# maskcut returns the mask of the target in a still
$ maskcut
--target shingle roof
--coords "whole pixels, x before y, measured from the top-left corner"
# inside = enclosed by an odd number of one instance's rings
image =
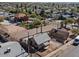
[[[46,42],[50,40],[50,38],[47,33],[39,33],[41,34],[36,34],[34,37],[35,42],[39,45]]]
[[[18,17],[18,18],[26,16],[26,15],[22,13],[18,13],[17,15],[16,13],[16,17]]]
[[[63,29],[52,29],[49,34],[51,35],[49,36],[52,36],[58,41],[62,43],[66,40],[67,40],[68,36],[69,36],[69,32],[67,30]]]

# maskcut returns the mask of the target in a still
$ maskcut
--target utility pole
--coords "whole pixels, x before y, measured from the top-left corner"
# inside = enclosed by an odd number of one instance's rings
[[[28,54],[31,58],[32,55],[30,51],[31,49],[30,43],[29,34],[29,30],[28,33]]]
[[[36,28],[36,35],[38,32],[38,28]]]
[[[41,34],[42,32],[42,22],[41,24]]]
[[[32,55],[30,51],[31,51],[30,40],[29,35],[30,37],[29,32],[29,27],[28,30],[28,54],[31,58]],[[27,24],[29,25],[28,21]]]

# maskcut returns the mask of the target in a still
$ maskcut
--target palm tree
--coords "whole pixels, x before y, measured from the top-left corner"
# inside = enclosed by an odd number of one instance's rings
[[[75,20],[71,19],[66,19],[68,20],[64,20],[63,22],[65,25],[65,29],[67,24],[71,24],[75,22]]]

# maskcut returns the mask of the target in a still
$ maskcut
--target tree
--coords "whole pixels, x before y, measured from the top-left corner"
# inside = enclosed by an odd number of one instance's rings
[[[43,19],[44,18],[39,15],[35,17],[38,19],[43,20]]]
[[[41,23],[42,22],[38,19],[34,19],[33,21],[33,25],[35,28],[39,27],[39,26]]]
[[[20,12],[19,11],[18,8],[19,10],[19,5],[17,3],[16,5],[16,13]]]
[[[32,14],[32,13],[31,9],[29,9],[26,11],[30,14]]]
[[[11,10],[8,11],[11,13],[17,13],[17,10],[15,9]]]
[[[75,35],[79,35],[79,29],[72,29],[71,32]]]
[[[74,20],[72,19],[66,19],[68,20],[64,20],[63,22],[65,25],[65,29],[67,24],[71,24],[74,23]]]
[[[28,28],[28,24],[24,22],[23,22],[19,24],[21,25],[19,26],[26,28]]]
[[[33,18],[37,17],[38,16],[34,13],[33,13],[29,16]]]
[[[79,17],[76,21],[76,22],[79,26]]]
[[[40,16],[44,17],[44,14],[45,12],[43,8],[40,13]]]

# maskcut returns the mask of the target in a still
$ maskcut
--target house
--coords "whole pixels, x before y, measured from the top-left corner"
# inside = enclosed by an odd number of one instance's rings
[[[61,43],[65,43],[65,42],[67,39],[69,35],[69,32],[67,30],[63,29],[53,29],[49,32],[49,36],[53,39],[53,38],[57,39],[55,40]]]
[[[3,20],[3,22],[0,22],[0,24],[7,25],[11,25],[11,23],[7,20]]]
[[[9,17],[9,13],[4,11],[5,12],[0,12],[0,16]]]
[[[69,15],[61,15],[65,18],[69,18],[71,16]]]
[[[78,29],[79,27],[79,25],[76,24],[72,24],[72,28],[74,29]]]
[[[32,40],[31,38],[32,44],[32,45],[35,49],[39,50],[48,46],[49,44],[50,39],[51,39],[48,35],[47,33],[41,33],[34,35]]]
[[[41,9],[37,9],[34,11],[38,14],[42,13],[41,12]]]
[[[22,13],[19,13],[15,15],[15,20],[14,18],[15,22],[17,22],[28,21],[28,18],[26,14]]]
[[[1,42],[2,40],[2,42],[9,41],[15,41],[20,43],[21,45],[25,50],[25,52],[28,48],[28,36],[27,38],[28,34],[28,30],[22,27],[11,25],[4,25],[0,26],[0,35],[1,37],[0,38],[2,38]]]
[[[45,9],[45,13],[50,13],[51,11],[51,9],[47,9],[46,11]]]
[[[0,12],[0,16],[4,16],[4,12]]]
[[[0,57],[27,57],[28,55],[27,51],[26,53],[25,51],[20,45],[18,42],[8,42],[4,43],[0,43]]]

